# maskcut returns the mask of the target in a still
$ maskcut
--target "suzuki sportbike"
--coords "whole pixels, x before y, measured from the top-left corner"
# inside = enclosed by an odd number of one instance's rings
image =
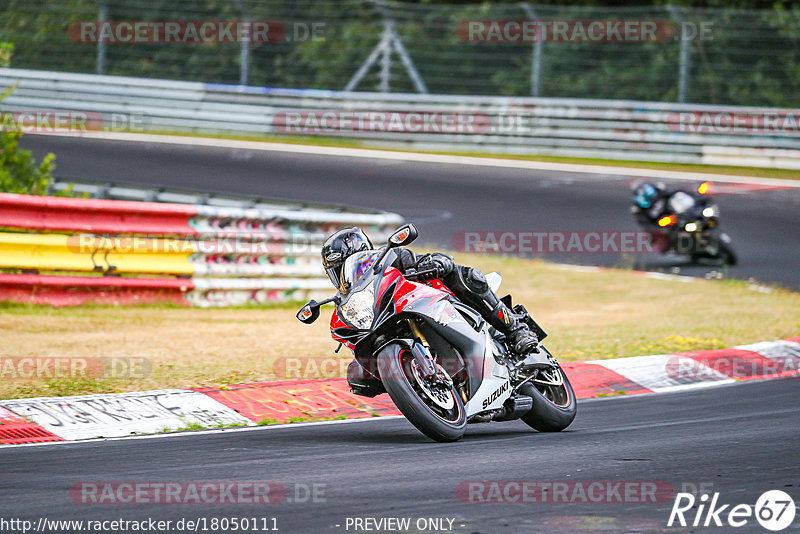
[[[391,265],[396,256],[395,248],[411,243],[419,235],[413,224],[398,228],[384,249],[354,254],[345,261],[341,275],[347,290],[321,302],[309,301],[296,315],[303,323],[312,323],[319,317],[321,304],[333,303],[336,307],[331,320],[332,337],[350,349],[361,368],[363,382],[368,385],[368,397],[387,392],[396,406],[415,427],[433,440],[444,442],[461,439],[468,423],[522,420],[534,429],[544,432],[562,431],[571,424],[576,414],[577,402],[569,380],[555,358],[542,346],[521,360],[513,355],[503,335],[490,326],[476,311],[463,303],[438,279],[422,283],[417,278],[428,273],[409,270],[404,275]],[[510,295],[501,299],[517,313],[525,316],[525,321],[541,340],[547,335],[520,305],[512,308]],[[486,278],[495,292],[502,280],[498,273],[489,273]]]

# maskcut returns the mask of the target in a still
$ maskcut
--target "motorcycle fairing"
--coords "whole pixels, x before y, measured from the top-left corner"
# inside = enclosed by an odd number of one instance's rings
[[[352,351],[355,345],[360,338],[363,337],[360,332],[347,325],[340,317],[338,313],[338,309],[335,309],[332,315],[330,323],[330,330],[333,339],[341,343]]]
[[[369,330],[358,330],[342,319],[337,309],[331,320],[332,337],[350,347],[360,365],[373,374],[377,371],[375,359],[377,338],[392,325],[403,321],[410,315],[421,319],[440,336],[455,348],[463,361],[468,377],[469,397],[465,407],[468,417],[487,410],[499,409],[511,394],[508,369],[496,361],[495,354],[502,354],[506,351],[492,336],[485,320],[478,324],[473,316],[470,324],[451,301],[453,295],[438,279],[429,285],[405,279],[397,268],[391,267],[391,257],[386,257],[383,270],[376,275],[369,273],[350,289],[351,295],[373,283],[375,291],[375,318]]]
[[[477,389],[465,405],[465,410],[468,417],[484,412],[502,408],[503,404],[511,395],[513,390],[510,380],[509,372],[506,366],[498,363],[494,356],[497,345],[488,330],[488,326],[484,326],[482,333],[486,339],[483,367],[483,377]]]
[[[478,331],[457,310],[448,295],[434,289],[435,293],[418,288],[407,287],[408,293],[404,293],[400,288],[400,299],[407,299],[403,303],[402,312],[423,318],[431,329],[455,347],[464,360],[468,376],[469,390],[469,399],[465,406],[468,417],[484,411],[499,409],[512,393],[508,369],[496,360],[495,355],[503,354],[506,350],[491,336],[488,323],[484,322]],[[418,286],[422,285],[411,282],[406,282]],[[415,300],[411,300],[410,295],[414,295]]]

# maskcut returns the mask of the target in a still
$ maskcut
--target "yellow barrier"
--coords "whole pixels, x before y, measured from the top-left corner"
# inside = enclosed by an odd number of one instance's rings
[[[102,237],[80,234],[73,235],[10,233],[0,233],[0,268],[5,268],[47,271],[93,271],[109,273],[132,274],[159,273],[177,275],[191,275],[195,272],[188,258],[196,251],[195,245],[189,241],[173,239],[155,239],[140,237]]]
[[[69,236],[52,234],[48,235],[16,233],[0,233],[0,268],[14,268],[30,270],[51,271],[95,271],[95,265],[90,254],[81,254],[71,251],[68,245]]]

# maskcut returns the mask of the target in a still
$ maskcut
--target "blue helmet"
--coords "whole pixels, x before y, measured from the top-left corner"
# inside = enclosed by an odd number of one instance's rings
[[[634,190],[633,199],[635,204],[641,208],[645,209],[650,207],[657,196],[657,190],[651,183],[645,183],[640,185]]]

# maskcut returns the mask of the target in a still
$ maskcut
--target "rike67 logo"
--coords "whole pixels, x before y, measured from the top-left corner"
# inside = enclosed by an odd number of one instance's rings
[[[741,504],[735,505],[718,503],[720,494],[716,492],[711,496],[704,494],[697,497],[690,493],[677,493],[669,518],[667,526],[721,527],[726,526],[737,528],[749,524],[754,520],[764,528],[771,531],[781,531],[791,525],[795,517],[796,511],[794,500],[785,492],[778,490],[771,490],[762,494],[757,500],[754,506],[747,504]]]

